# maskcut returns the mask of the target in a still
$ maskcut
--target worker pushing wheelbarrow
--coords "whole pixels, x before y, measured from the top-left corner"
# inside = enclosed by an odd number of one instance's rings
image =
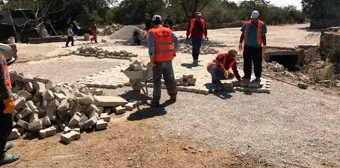
[[[134,63],[130,65],[130,67],[123,71],[122,72],[130,79],[130,83],[133,89],[133,90],[138,91],[142,90],[144,94],[148,95],[148,88],[147,83],[151,81],[152,81],[153,74],[152,70],[152,66],[149,65],[149,64],[143,67],[138,61],[135,61]]]

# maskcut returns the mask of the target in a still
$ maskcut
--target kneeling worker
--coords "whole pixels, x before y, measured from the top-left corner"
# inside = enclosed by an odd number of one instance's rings
[[[161,20],[161,16],[155,14],[152,19],[153,28],[148,32],[148,44],[150,59],[150,65],[153,66],[153,98],[151,102],[148,102],[149,106],[158,107],[161,95],[161,86],[162,84],[161,79],[163,75],[168,93],[170,97],[172,102],[176,101],[177,92],[176,83],[173,70],[172,61],[176,55],[175,52],[179,47],[179,41],[177,37],[173,33],[171,29],[162,26]]]
[[[236,60],[237,51],[235,50],[231,50],[227,52],[229,53],[222,53],[218,54],[214,60],[210,63],[207,65],[207,69],[210,74],[211,74],[212,78],[212,83],[215,85],[221,85],[221,81],[219,80],[224,80],[228,79],[229,80],[234,78],[234,76],[236,77],[239,82],[241,82],[241,78],[237,69]],[[233,73],[231,71],[232,69]]]

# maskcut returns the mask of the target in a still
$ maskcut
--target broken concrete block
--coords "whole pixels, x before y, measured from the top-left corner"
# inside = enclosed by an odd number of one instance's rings
[[[17,125],[27,130],[29,129],[28,124],[26,121],[20,119],[19,121],[18,119]]]
[[[8,140],[14,140],[19,139],[21,135],[20,134],[20,133],[17,128],[13,128],[11,133],[10,134],[8,138]]]
[[[108,114],[109,113],[103,113],[100,115],[100,119],[104,120],[106,122],[110,122],[111,118]]]
[[[128,103],[124,106],[126,110],[131,111],[135,108],[135,103],[130,102]]]
[[[67,99],[63,99],[60,104],[58,108],[57,109],[58,112],[63,112],[68,110],[70,105],[70,104]]]
[[[126,111],[125,107],[119,106],[117,108],[116,106],[115,113],[116,115],[120,115],[125,113]]]
[[[26,105],[28,106],[33,113],[39,113],[39,111],[37,107],[37,106],[34,105],[33,101],[27,101]]]
[[[75,131],[71,131],[71,132],[65,134],[61,134],[61,142],[65,144],[69,144],[73,141],[78,140],[81,138],[81,134],[80,133]]]
[[[89,118],[85,115],[82,115],[80,122],[79,121],[78,125],[81,129],[83,126]]]
[[[19,90],[16,94],[20,97],[26,98],[25,99],[26,101],[31,100],[33,98],[32,94],[25,90]]]
[[[34,92],[34,88],[32,82],[28,82],[25,87],[26,90],[31,93]]]
[[[85,130],[91,127],[92,126],[94,126],[98,120],[98,117],[96,116],[91,117],[89,120],[87,120],[83,126],[83,130],[84,128]]]
[[[94,100],[92,96],[86,96],[84,97],[78,97],[79,102],[82,106],[86,106],[91,104],[95,101]]]
[[[21,97],[19,97],[15,102],[15,110],[19,110],[23,107],[25,106],[26,102],[25,98]]]
[[[21,119],[31,114],[32,112],[30,108],[26,107],[26,108],[22,110],[18,115],[17,113],[17,118],[20,119]]]
[[[71,119],[68,124],[69,127],[73,127],[78,125],[78,124],[81,120],[82,114],[80,112],[76,112]]]
[[[48,101],[55,99],[54,98],[54,94],[51,90],[47,90],[44,94],[43,92],[43,100]]]
[[[96,129],[97,131],[107,129],[108,125],[108,122],[107,122],[102,119],[100,121],[99,119],[96,123]]]
[[[36,95],[37,94],[42,96],[46,91],[46,87],[44,83],[40,82],[34,82],[34,84],[33,84],[36,91]]]
[[[66,96],[62,93],[54,93],[54,98],[58,100],[59,101],[64,100],[62,99],[66,99]]]
[[[39,131],[39,135],[41,139],[42,137],[42,139],[56,135],[57,131],[57,128],[54,126],[52,126],[50,127]]]
[[[127,101],[121,97],[117,96],[94,96],[95,102],[97,106],[102,107],[114,107],[124,105],[128,102]]]
[[[38,121],[35,121],[31,123],[28,124],[28,129],[32,132],[38,131],[42,129],[43,129],[42,121],[40,120],[36,120]]]

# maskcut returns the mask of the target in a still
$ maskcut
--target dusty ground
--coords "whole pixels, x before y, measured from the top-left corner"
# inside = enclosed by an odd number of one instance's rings
[[[312,90],[303,90],[278,82],[273,81],[271,94],[258,94],[246,95],[241,93],[204,96],[186,93],[179,93],[178,102],[163,109],[150,110],[145,109],[128,116],[127,120],[117,118],[107,131],[88,134],[84,134],[81,140],[70,145],[65,146],[58,143],[58,136],[39,141],[17,140],[18,147],[14,150],[23,153],[23,159],[13,167],[186,167],[258,167],[272,165],[280,167],[340,167],[339,142],[340,129],[339,116],[339,98],[331,96]],[[62,52],[74,51],[78,47],[62,48],[63,43],[52,43],[47,50],[42,43],[34,46],[43,48],[39,51],[29,47],[18,47],[22,60],[29,60],[36,57],[46,60],[15,64],[9,68],[28,75],[50,78],[54,82],[75,82],[84,77],[88,80],[104,84],[123,82],[122,74],[116,69],[109,69],[118,64],[126,63],[126,61],[100,59],[72,56],[50,59],[46,58],[57,57]],[[268,26],[268,46],[293,47],[300,44],[315,44],[319,42],[319,32],[309,32],[303,29],[309,25],[293,25],[289,26]],[[190,54],[178,53],[173,63],[176,75],[193,74],[198,79],[197,84],[202,85],[211,81],[205,68],[206,64],[214,58],[213,54],[201,56],[200,67],[190,67],[191,59]],[[220,42],[224,45],[214,46],[221,52],[237,46],[240,33],[239,28],[213,30],[209,31],[209,39]],[[107,44],[96,45],[111,50],[125,50],[139,55],[138,59],[148,61],[147,49],[143,47],[116,45],[111,40]],[[113,91],[109,90],[113,94],[124,93],[125,88]],[[185,35],[184,31],[175,33],[179,35]],[[76,42],[79,46],[85,42]],[[163,101],[167,98],[165,94]]]

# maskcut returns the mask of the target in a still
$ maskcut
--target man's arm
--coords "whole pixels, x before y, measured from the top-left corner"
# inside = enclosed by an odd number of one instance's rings
[[[237,67],[236,63],[235,63],[232,68],[233,71],[235,76],[238,81],[241,81],[241,78],[237,69]]]
[[[4,61],[2,60],[0,60],[0,94],[2,99],[5,100],[6,100],[12,97],[12,93],[11,92],[8,88],[6,82],[6,77],[4,69]]]
[[[263,45],[266,45],[267,44],[266,39],[267,27],[264,23],[262,29],[262,37]]]
[[[238,43],[242,43],[245,37],[244,36],[245,27],[247,25],[244,25],[243,27],[242,25],[241,31],[242,33],[240,37],[240,42]]]
[[[154,35],[150,30],[148,33],[148,45],[150,60],[154,60],[155,45],[154,42]]]
[[[175,49],[175,51],[179,51],[178,50],[180,46],[179,47],[180,43],[179,40],[176,35],[172,32],[172,39],[174,43]]]

